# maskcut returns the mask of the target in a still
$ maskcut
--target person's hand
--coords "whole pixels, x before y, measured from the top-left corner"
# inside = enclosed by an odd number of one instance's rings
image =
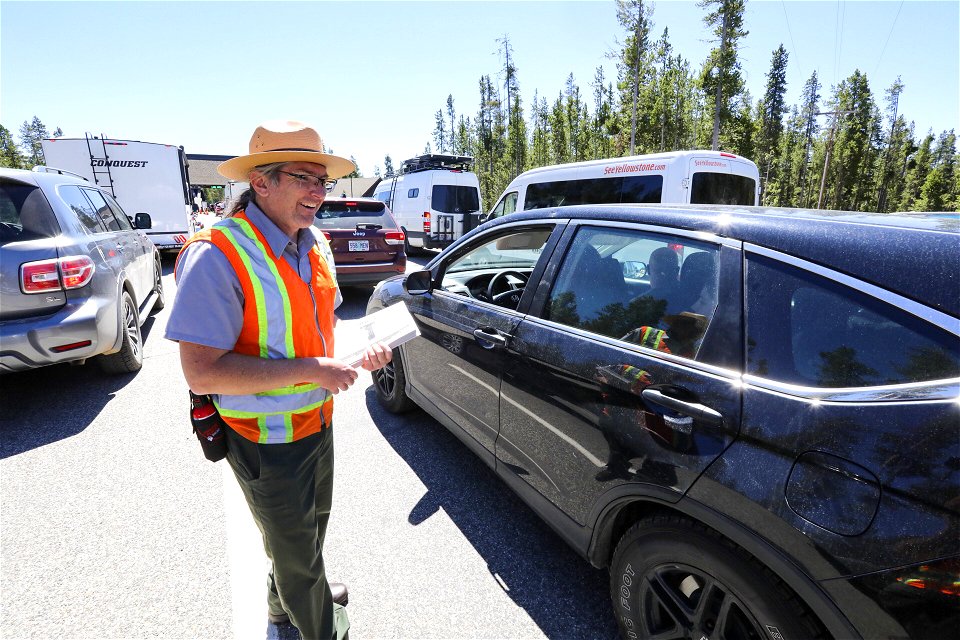
[[[376,343],[369,346],[365,352],[361,361],[361,367],[368,371],[374,371],[382,368],[392,360],[392,351],[390,347],[382,343]]]
[[[316,365],[314,373],[310,381],[315,383],[328,390],[333,394],[347,390],[357,380],[358,372],[354,368],[338,360],[324,357],[314,358]]]

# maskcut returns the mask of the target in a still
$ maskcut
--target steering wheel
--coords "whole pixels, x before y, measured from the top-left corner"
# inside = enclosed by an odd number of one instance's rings
[[[529,278],[529,276],[521,272],[513,270],[505,270],[496,274],[490,281],[487,288],[487,296],[490,301],[495,304],[515,309],[518,305],[525,286]],[[515,288],[511,285],[507,279],[509,275],[521,281],[520,286]],[[505,290],[499,291],[497,290],[506,286]]]

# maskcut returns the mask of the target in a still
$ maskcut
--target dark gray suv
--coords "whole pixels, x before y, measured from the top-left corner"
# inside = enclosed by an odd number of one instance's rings
[[[132,221],[109,193],[80,177],[45,167],[38,167],[31,171],[0,168],[0,374],[64,362],[81,362],[96,355],[102,368],[111,374],[139,371],[143,361],[140,327],[150,311],[164,307],[159,251],[141,230],[151,228],[150,214],[138,212]]]
[[[453,432],[587,560],[609,570],[612,605],[623,638],[759,640],[833,638],[957,638],[960,616],[960,216],[919,214],[893,215],[749,208],[596,205],[536,210],[503,216],[466,234],[419,271],[380,282],[371,297],[367,312],[404,302],[422,334],[396,349],[389,366],[373,374],[378,400],[391,413],[419,406]]]

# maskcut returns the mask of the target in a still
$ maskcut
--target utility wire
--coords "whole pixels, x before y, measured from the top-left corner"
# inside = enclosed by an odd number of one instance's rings
[[[876,76],[886,48],[888,44],[891,37],[899,16],[905,0],[901,0],[897,13],[894,19],[887,37],[877,61],[877,65],[873,73],[874,76]]]
[[[788,32],[791,42],[792,48],[794,55],[794,60],[798,67],[802,69],[802,65],[800,65],[799,57],[797,51],[793,38],[787,13],[785,4],[785,0],[781,0],[781,4],[784,14],[787,28]]]

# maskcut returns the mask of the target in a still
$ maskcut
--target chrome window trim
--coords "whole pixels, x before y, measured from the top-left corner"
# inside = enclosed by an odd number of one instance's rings
[[[580,337],[605,344],[612,347],[628,350],[646,356],[652,356],[658,359],[722,379],[727,380],[739,386],[741,376],[740,372],[728,369],[653,349],[575,327],[531,315],[527,315],[523,318],[528,322],[542,325],[552,329],[562,330]]]
[[[757,245],[744,242],[743,249],[746,254],[755,253],[824,277],[856,290],[901,309],[948,332],[960,337],[960,320],[944,313],[928,307],[923,304],[887,290],[815,263]]]
[[[744,386],[749,386],[772,393],[797,399],[805,399],[815,403],[858,404],[895,403],[899,404],[935,401],[960,402],[960,378],[881,386],[845,388],[821,388],[787,384],[745,373],[742,377]]]
[[[617,221],[585,219],[568,219],[571,227],[610,227],[619,230],[635,230],[663,235],[678,236],[737,249],[741,249],[743,242],[732,238],[724,237],[705,231],[697,231],[666,226],[648,224]]]

